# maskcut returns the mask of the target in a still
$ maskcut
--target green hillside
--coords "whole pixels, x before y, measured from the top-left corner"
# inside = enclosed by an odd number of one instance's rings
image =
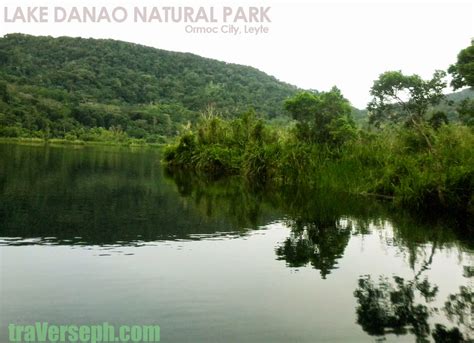
[[[461,91],[451,93],[446,96],[446,101],[436,107],[436,110],[446,113],[447,117],[450,121],[459,121],[459,116],[458,109],[461,103],[466,100],[470,99],[474,99],[474,89],[468,88]]]
[[[119,135],[158,141],[163,136],[174,135],[181,124],[195,121],[199,113],[210,106],[223,116],[232,117],[252,107],[261,115],[269,119],[283,115],[282,102],[297,91],[296,87],[282,82],[254,68],[212,60],[187,53],[172,52],[119,41],[61,37],[38,37],[20,34],[9,34],[0,39],[0,136],[45,135],[52,137],[79,137],[93,140],[95,135]],[[107,133],[101,131],[98,127],[108,129]]]

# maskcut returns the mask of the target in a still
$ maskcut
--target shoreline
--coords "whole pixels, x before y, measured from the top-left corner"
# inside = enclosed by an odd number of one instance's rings
[[[58,138],[46,139],[30,137],[32,138],[0,137],[0,143],[10,143],[24,145],[50,145],[73,146],[111,146],[134,147],[162,147],[166,146],[166,143],[157,143],[135,142],[125,142],[103,141],[95,141],[73,140],[69,140]]]

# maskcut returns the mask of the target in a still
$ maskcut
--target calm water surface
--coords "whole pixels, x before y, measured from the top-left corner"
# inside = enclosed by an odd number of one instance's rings
[[[0,321],[0,342],[7,341],[6,330],[8,323],[29,324],[38,321],[61,324],[86,324],[107,322],[115,324],[160,324],[162,342],[367,342],[379,340],[394,341],[446,341],[448,334],[470,340],[474,339],[473,291],[474,285],[474,240],[462,218],[446,221],[416,218],[389,208],[388,204],[331,193],[290,189],[284,192],[253,190],[236,179],[211,182],[184,174],[169,175],[160,164],[160,150],[107,147],[53,147],[0,144]]]

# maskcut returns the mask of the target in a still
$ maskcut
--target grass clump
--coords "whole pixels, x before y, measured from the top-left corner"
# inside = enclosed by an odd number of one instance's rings
[[[165,148],[164,159],[169,168],[185,169],[217,177],[225,175],[240,175],[250,183],[283,187],[293,185],[357,194],[371,195],[393,200],[395,204],[413,209],[442,210],[473,214],[474,164],[474,134],[471,128],[458,124],[442,125],[436,129],[427,127],[424,134],[429,134],[431,146],[426,146],[426,140],[414,129],[394,126],[372,132],[356,130],[346,139],[334,144],[330,142],[321,143],[302,140],[297,125],[286,129],[268,125],[258,119],[255,113],[251,111],[234,120],[226,120],[213,116],[204,116],[196,127],[187,129],[175,143]]]

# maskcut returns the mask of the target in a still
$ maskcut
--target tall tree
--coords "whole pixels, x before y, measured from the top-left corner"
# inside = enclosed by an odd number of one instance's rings
[[[356,127],[351,117],[352,110],[349,101],[345,99],[340,90],[334,86],[330,91],[318,93],[314,92],[302,92],[287,100],[284,105],[286,109],[298,123],[298,135],[301,139],[319,143],[340,143],[340,138],[350,136],[349,132]],[[346,133],[343,135],[339,134],[342,132]]]
[[[472,45],[460,51],[457,57],[457,62],[449,67],[448,71],[453,77],[451,85],[455,90],[461,88],[465,86],[474,87],[474,45],[470,44]]]
[[[370,91],[373,98],[368,105],[370,123],[377,125],[387,121],[400,122],[407,122],[415,125],[421,123],[426,119],[425,115],[430,106],[439,104],[444,97],[442,92],[446,85],[444,79],[447,74],[443,71],[436,71],[431,80],[423,80],[419,75],[405,75],[400,71],[389,71],[380,75],[379,79],[375,81]]]
[[[460,51],[457,57],[457,62],[449,67],[448,71],[453,77],[451,85],[455,90],[466,86],[470,87],[474,87],[474,45],[472,45]],[[457,110],[460,120],[467,125],[474,125],[474,99],[464,99],[458,107]]]
[[[373,98],[368,105],[369,115],[369,122],[377,126],[385,122],[394,122],[403,123],[413,127],[424,137],[431,150],[431,143],[425,132],[423,127],[426,121],[426,114],[429,108],[438,104],[444,99],[443,89],[447,86],[445,80],[446,72],[437,70],[430,80],[423,80],[419,75],[405,75],[400,71],[389,71],[380,75],[379,79],[375,81],[370,91]]]

